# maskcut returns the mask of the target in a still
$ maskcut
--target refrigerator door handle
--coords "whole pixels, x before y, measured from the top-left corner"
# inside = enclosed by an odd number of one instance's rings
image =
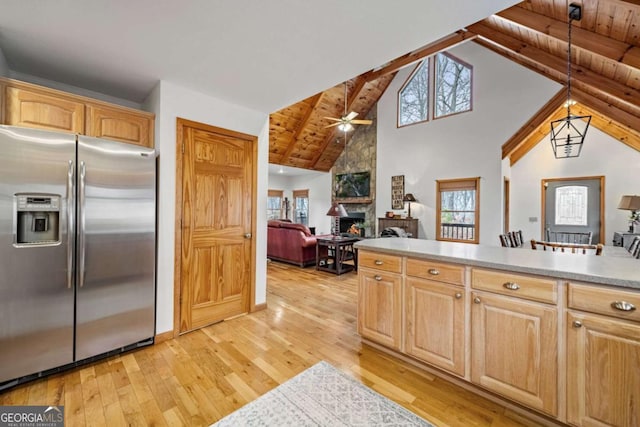
[[[73,264],[74,242],[75,231],[74,230],[75,201],[74,192],[74,162],[70,159],[68,162],[67,189],[67,286],[70,290],[73,284]]]
[[[84,285],[85,273],[85,180],[86,170],[84,161],[80,161],[79,178],[79,190],[78,213],[79,227],[78,238],[79,242],[78,261],[78,284],[81,289]]]

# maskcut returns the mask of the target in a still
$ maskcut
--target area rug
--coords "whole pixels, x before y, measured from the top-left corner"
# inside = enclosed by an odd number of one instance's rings
[[[214,424],[215,427],[235,426],[422,426],[433,427],[433,425],[399,405],[344,374],[326,362],[322,361],[313,366]]]

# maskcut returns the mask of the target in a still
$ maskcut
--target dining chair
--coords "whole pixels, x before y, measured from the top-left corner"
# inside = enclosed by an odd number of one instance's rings
[[[574,232],[554,231],[547,227],[546,232],[546,241],[551,242],[565,243],[574,244],[592,244],[593,232]]]
[[[628,249],[628,252],[634,254],[635,254],[636,250],[640,247],[640,236],[635,236],[630,245]]]
[[[532,250],[538,250],[539,247],[544,251],[561,252],[581,254],[588,254],[601,255],[603,250],[603,244],[582,244],[564,243],[544,241],[538,241],[532,238],[531,243]]]
[[[504,234],[499,235],[499,239],[502,247],[519,247],[523,246],[523,242],[522,231],[520,230],[518,231],[514,231],[508,232]]]

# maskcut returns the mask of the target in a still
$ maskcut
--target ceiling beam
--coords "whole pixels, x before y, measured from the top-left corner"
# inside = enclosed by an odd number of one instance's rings
[[[298,139],[301,133],[306,127],[308,125],[313,114],[316,111],[324,96],[324,92],[321,92],[312,97],[311,102],[311,106],[303,117],[298,124],[292,135],[291,140],[286,150],[282,156],[282,162],[286,162],[295,149],[298,142]]]
[[[575,90],[572,97],[576,104],[571,106],[571,112],[575,115],[587,115],[592,116],[591,125],[613,138],[640,152],[640,117],[636,117],[581,91]],[[564,97],[565,91],[561,90],[542,108],[508,141],[502,146],[503,152],[503,158],[509,157],[511,167],[522,158],[548,135],[550,131],[549,122],[566,117],[566,107],[562,104],[566,101]],[[556,105],[555,110],[552,105]]]
[[[518,63],[560,83],[566,84],[567,79],[566,70],[566,60],[534,47],[492,28],[481,22],[472,25],[470,28],[480,36],[474,40],[478,43]],[[623,110],[640,117],[640,91],[614,81],[583,67],[573,65],[572,73],[572,87],[583,91],[605,102],[616,106]]]
[[[595,97],[578,90],[573,92],[572,98],[581,105],[590,111],[594,112],[592,122],[597,128],[632,148],[640,152],[640,117],[630,114]],[[580,114],[582,112],[577,108],[576,113]]]
[[[375,80],[384,75],[395,72],[406,66],[421,60],[426,57],[454,47],[469,40],[473,40],[477,35],[472,32],[464,30],[459,30],[432,43],[405,55],[395,59],[384,65],[380,68],[372,70],[362,75],[368,81]]]
[[[572,48],[583,49],[607,59],[631,67],[640,68],[640,48],[631,44],[626,43],[574,26],[572,30]],[[527,31],[531,31],[540,35],[546,36],[564,43],[568,43],[568,23],[547,16],[530,11],[518,6],[514,6],[493,16],[496,21],[502,21],[507,24],[513,24]]]

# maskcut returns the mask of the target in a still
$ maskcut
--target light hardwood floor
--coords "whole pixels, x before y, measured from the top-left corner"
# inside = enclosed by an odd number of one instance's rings
[[[165,342],[20,386],[0,394],[0,405],[65,405],[66,426],[169,425],[206,426],[244,405],[321,360],[328,362],[426,419],[440,426],[504,426],[535,425],[500,406],[363,344],[356,332],[356,312],[357,276],[353,272],[339,276],[273,262],[268,265],[267,309],[210,326]]]

